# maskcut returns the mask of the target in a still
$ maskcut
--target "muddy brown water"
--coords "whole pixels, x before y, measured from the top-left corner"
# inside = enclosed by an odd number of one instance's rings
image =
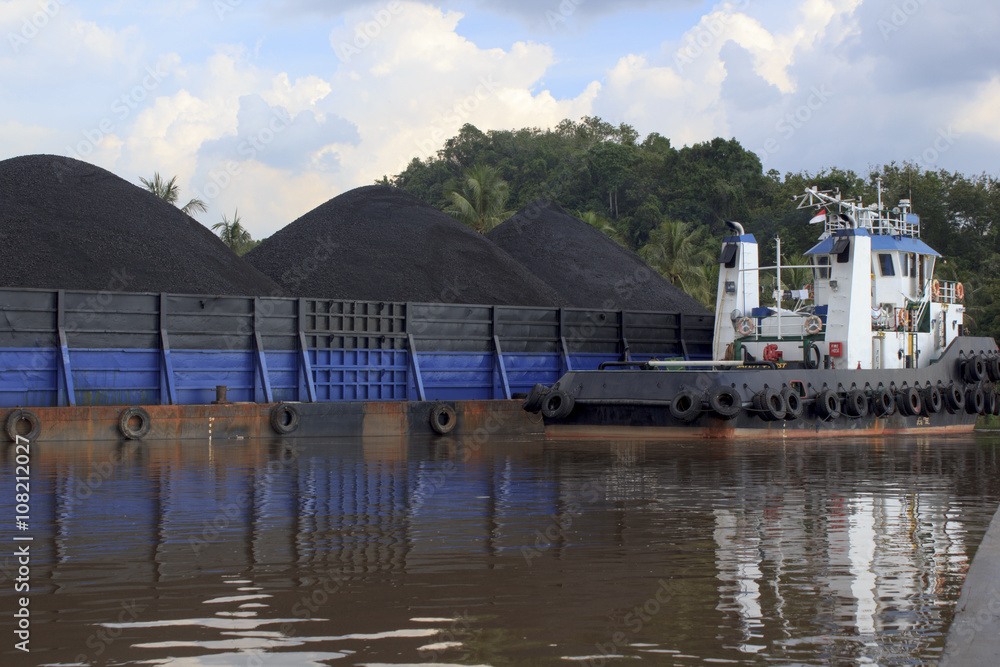
[[[935,664],[967,569],[1000,499],[1000,433],[955,436],[837,439],[808,442],[596,442],[412,440],[99,443],[31,448],[28,530],[17,529],[17,454],[9,445],[0,459],[0,541],[0,664],[18,665],[481,665],[733,664]],[[18,592],[17,550],[28,544],[30,592]],[[29,610],[27,653],[17,649],[16,612]]]

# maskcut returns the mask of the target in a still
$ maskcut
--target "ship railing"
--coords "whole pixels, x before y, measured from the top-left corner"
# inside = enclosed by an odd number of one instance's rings
[[[962,302],[964,297],[964,288],[959,288],[960,283],[956,281],[933,281],[937,283],[936,291],[932,281],[930,288],[933,302],[941,303],[956,304]]]

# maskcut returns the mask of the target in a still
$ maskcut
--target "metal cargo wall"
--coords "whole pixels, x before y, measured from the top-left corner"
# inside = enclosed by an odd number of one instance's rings
[[[0,288],[0,407],[147,404],[204,404],[215,400],[217,385],[226,385],[230,402],[476,399],[509,398],[539,382],[550,385],[566,370],[596,368],[603,361],[657,358],[710,359],[713,318],[670,313],[381,302],[20,289]]]

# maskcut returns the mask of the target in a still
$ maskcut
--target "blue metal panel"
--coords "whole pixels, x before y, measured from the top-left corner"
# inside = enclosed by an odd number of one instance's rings
[[[597,370],[601,363],[608,361],[612,362],[621,360],[618,355],[612,355],[588,353],[570,354],[573,370]]]
[[[215,400],[217,385],[226,385],[228,389],[228,400],[235,402],[252,402],[254,398],[254,362],[253,353],[249,351],[232,351],[180,350],[174,349],[172,355],[179,404],[207,404]]]
[[[492,399],[494,395],[494,359],[492,353],[433,352],[423,352],[419,355],[424,387],[428,400],[457,400]]]
[[[364,400],[406,400],[407,354],[401,350],[324,350],[310,349],[309,354],[314,376],[317,401]]]
[[[505,362],[511,392],[528,392],[536,382],[546,385],[554,384],[562,374],[562,359],[559,353],[540,353],[536,354],[524,353],[505,353],[503,357]]]
[[[299,401],[299,384],[298,370],[300,363],[299,353],[295,351],[269,351],[265,353],[267,369],[269,373],[270,383],[274,401]]]
[[[120,349],[75,349],[70,352],[72,356],[72,375],[77,402],[82,405],[156,404],[160,402],[160,354],[158,350]]]
[[[4,407],[29,406],[48,407],[55,406],[57,402],[58,378],[58,361],[61,351],[56,348],[0,348],[0,404]]]

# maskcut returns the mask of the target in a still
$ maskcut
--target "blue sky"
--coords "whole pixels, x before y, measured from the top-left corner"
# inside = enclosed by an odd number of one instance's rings
[[[815,171],[834,166],[865,172],[886,162],[916,161],[924,168],[998,175],[1000,139],[1000,42],[993,34],[1000,23],[1000,6],[971,0],[731,0],[719,3],[678,0],[667,2],[587,0],[488,2],[261,0],[169,0],[153,5],[136,1],[0,0],[0,159],[37,152],[67,155],[100,165],[133,182],[156,171],[179,179],[184,197],[199,195],[211,208],[197,217],[208,226],[238,207],[244,223],[256,237],[267,235],[337,194],[401,170],[412,157],[428,157],[466,121],[486,129],[553,126],[562,119],[592,115],[669,137],[676,146],[732,136],[760,156],[766,169]]]

